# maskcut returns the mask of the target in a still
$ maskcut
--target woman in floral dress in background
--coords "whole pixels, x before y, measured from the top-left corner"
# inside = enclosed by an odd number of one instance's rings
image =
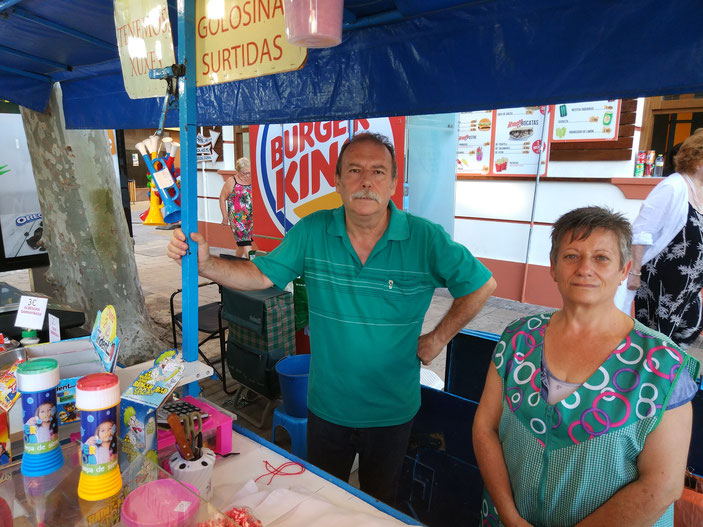
[[[235,167],[237,171],[235,175],[227,180],[223,186],[219,199],[221,212],[223,217],[222,224],[231,226],[237,246],[235,256],[247,258],[252,245],[253,223],[253,209],[251,179],[251,169],[249,160],[244,157],[236,161]]]

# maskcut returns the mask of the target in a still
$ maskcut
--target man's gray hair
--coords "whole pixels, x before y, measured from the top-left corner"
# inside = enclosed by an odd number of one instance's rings
[[[631,259],[632,231],[630,223],[623,214],[614,211],[608,208],[596,206],[589,206],[575,209],[562,215],[553,225],[551,236],[552,243],[550,253],[550,262],[554,265],[561,244],[565,236],[571,232],[570,241],[586,239],[590,236],[594,229],[600,228],[614,233],[618,239],[621,269]]]
[[[348,147],[353,144],[365,141],[372,142],[384,146],[390,153],[392,161],[392,177],[394,180],[397,176],[397,166],[394,147],[388,138],[384,135],[376,133],[365,132],[356,135],[350,140],[343,145],[339,154],[336,166],[335,173],[337,177],[341,177],[342,163],[342,159],[345,152]]]

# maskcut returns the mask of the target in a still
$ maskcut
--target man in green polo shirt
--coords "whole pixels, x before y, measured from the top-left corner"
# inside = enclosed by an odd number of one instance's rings
[[[199,274],[233,289],[247,290],[262,289],[275,285],[282,288],[297,276],[305,277],[309,306],[311,361],[308,391],[308,461],[347,482],[356,453],[360,453],[359,477],[362,490],[392,505],[413,419],[420,406],[420,363],[429,364],[480,310],[497,285],[488,270],[463,246],[451,240],[441,226],[398,210],[390,199],[398,181],[393,145],[383,136],[365,133],[356,136],[342,147],[337,163],[335,181],[344,206],[337,209],[318,211],[298,221],[275,251],[253,261],[232,261],[211,256],[204,237],[194,232],[190,238],[198,244]],[[436,287],[447,287],[456,300],[434,331],[420,336],[424,318]],[[178,262],[189,248],[182,231],[175,230],[167,254]]]

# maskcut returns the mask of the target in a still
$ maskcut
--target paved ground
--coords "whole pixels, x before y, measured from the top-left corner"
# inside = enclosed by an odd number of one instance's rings
[[[149,312],[157,326],[164,341],[172,345],[169,305],[169,297],[181,284],[181,268],[165,256],[166,247],[172,232],[142,225],[137,214],[146,208],[147,202],[133,204],[133,225],[135,245],[135,254],[140,280]],[[480,313],[467,327],[472,329],[495,333],[500,333],[505,326],[513,320],[524,315],[543,311],[548,308],[492,297]],[[205,396],[227,408],[259,418],[265,405],[263,398],[250,402],[243,400],[235,401],[233,396],[223,393],[221,381],[213,379],[201,383]],[[452,300],[447,290],[437,290],[423,324],[423,333],[435,327],[449,308]],[[28,271],[14,271],[0,274],[0,281],[8,282],[21,289],[30,290]],[[207,286],[200,288],[200,305],[219,300],[219,293],[216,286]],[[271,419],[269,415],[262,427],[255,427],[244,419],[240,419],[241,423],[269,440],[271,436]],[[445,356],[444,351],[429,367],[444,380]],[[219,357],[219,344],[216,339],[202,347],[208,357],[214,358]],[[703,348],[700,337],[692,351],[699,359],[703,357]],[[233,250],[214,249],[213,252],[233,253]],[[228,389],[237,384],[228,376]],[[176,311],[180,311],[180,297],[177,297]],[[286,436],[283,432],[283,441],[276,441],[285,445]],[[201,278],[201,283],[207,282]]]

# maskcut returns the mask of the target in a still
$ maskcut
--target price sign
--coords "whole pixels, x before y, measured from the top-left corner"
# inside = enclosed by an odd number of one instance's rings
[[[56,342],[61,340],[60,333],[60,323],[59,318],[49,313],[48,315],[49,335],[49,342]]]
[[[16,318],[14,326],[31,329],[42,329],[47,307],[48,299],[44,298],[27,296],[21,296]]]

